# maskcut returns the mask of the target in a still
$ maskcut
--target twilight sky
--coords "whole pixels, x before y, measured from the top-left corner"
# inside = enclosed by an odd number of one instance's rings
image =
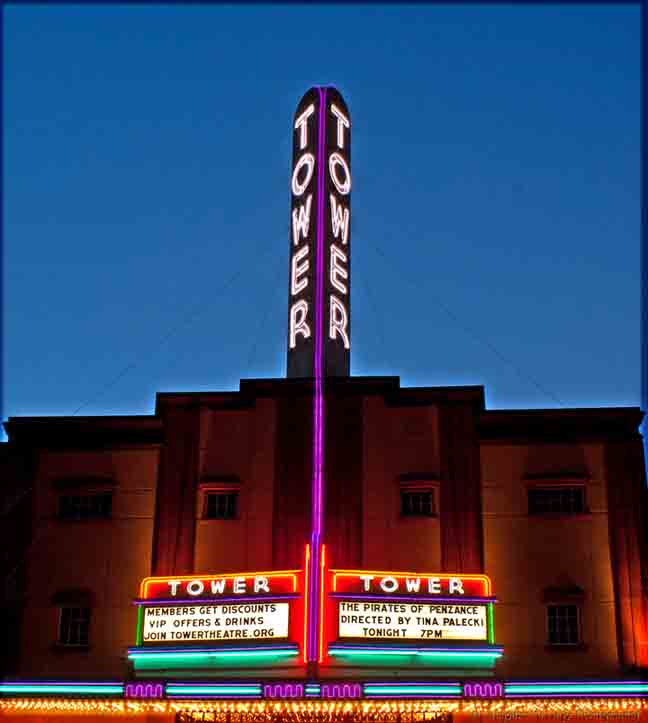
[[[483,384],[488,408],[639,405],[639,137],[640,41],[638,6],[388,6],[69,6],[4,7],[4,416],[153,413],[155,392],[236,389],[240,378],[285,377],[292,114],[302,94],[313,84],[332,83],[344,94],[352,117],[352,375],[400,375],[403,386]]]

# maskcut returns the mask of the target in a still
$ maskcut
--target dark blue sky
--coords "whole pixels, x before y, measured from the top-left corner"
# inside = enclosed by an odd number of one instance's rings
[[[333,83],[343,92],[352,116],[352,374],[401,376],[402,385],[484,384],[489,408],[619,405],[639,404],[639,8],[634,6],[187,6],[76,6],[5,7],[4,108],[5,153],[4,304],[5,364],[4,415],[69,415],[87,401],[78,414],[137,414],[153,412],[155,391],[236,389],[240,378],[285,376],[291,118],[299,98],[312,84]]]

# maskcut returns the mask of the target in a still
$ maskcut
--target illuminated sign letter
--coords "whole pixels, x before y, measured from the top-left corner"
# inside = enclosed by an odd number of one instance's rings
[[[188,594],[194,596],[201,595],[204,591],[204,583],[200,580],[193,580],[188,582],[186,588]]]
[[[177,580],[173,580],[168,582],[168,584],[170,588],[170,593],[173,597],[177,595],[178,586],[179,587],[181,583],[181,581]]]
[[[342,156],[336,152],[329,157],[329,169],[330,175],[338,192],[343,195],[347,195],[350,191],[351,187],[351,178],[350,171],[346,162]],[[337,169],[338,167],[342,167],[344,171],[344,180],[341,181],[338,176]]]
[[[330,279],[332,286],[343,294],[347,294],[347,288],[340,279],[348,279],[348,272],[337,262],[340,260],[345,263],[347,262],[347,257],[345,253],[334,244],[332,244],[330,251]]]
[[[349,231],[349,210],[337,204],[335,196],[331,194],[330,199],[331,215],[332,231],[335,238],[339,238],[341,230],[343,244],[347,244]]]
[[[330,296],[330,307],[329,316],[330,320],[329,329],[329,336],[333,341],[338,334],[342,337],[345,349],[349,349],[350,345],[347,329],[348,319],[346,310],[342,302],[333,295]]]
[[[293,241],[294,245],[298,245],[300,240],[300,233],[304,238],[308,237],[310,221],[312,195],[308,195],[305,205],[300,206],[298,209],[293,210],[292,214],[293,236]]]
[[[369,592],[370,590],[371,582],[374,578],[374,576],[372,575],[362,575],[361,574],[360,579],[363,583],[363,588],[365,592]]]
[[[449,593],[451,594],[455,593],[464,594],[463,584],[461,579],[457,578],[452,578],[452,576],[449,580]]]
[[[268,578],[264,576],[256,576],[254,579],[254,593],[263,592],[270,593],[269,584]]]
[[[337,144],[341,149],[344,148],[344,127],[349,128],[350,124],[348,118],[337,108],[335,104],[331,104],[331,113],[338,119],[337,126]]]
[[[420,584],[421,582],[420,578],[411,579],[407,577],[405,581],[406,587],[407,592],[419,592],[420,588]]]
[[[309,262],[307,258],[303,264],[299,265],[299,263],[304,257],[308,256],[309,248],[308,246],[303,246],[293,257],[291,263],[291,293],[293,296],[298,294],[302,290],[306,288],[308,284],[308,280],[298,278],[305,274],[309,268]]]
[[[295,348],[297,335],[300,334],[305,338],[309,338],[311,335],[310,329],[307,323],[308,305],[306,301],[300,300],[293,305],[290,310],[290,338],[289,345],[291,349]]]
[[[304,192],[311,180],[313,173],[315,162],[314,158],[312,154],[306,153],[299,160],[293,172],[292,181],[292,190],[295,196],[301,196]],[[298,177],[301,170],[305,165],[306,169],[306,177],[300,182]]]
[[[212,594],[223,594],[225,587],[225,582],[224,578],[219,580],[211,580],[211,590]]]
[[[315,107],[312,103],[306,109],[296,120],[294,126],[295,130],[300,130],[300,149],[303,150],[307,144],[307,124],[308,118],[314,113]]]

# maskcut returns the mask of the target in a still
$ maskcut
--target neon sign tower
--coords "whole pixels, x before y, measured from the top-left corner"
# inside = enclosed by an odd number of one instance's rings
[[[290,249],[287,374],[289,378],[312,378],[332,376],[350,376],[350,202],[351,181],[350,164],[351,124],[346,104],[338,91],[330,87],[313,87],[305,94],[298,105],[293,122],[293,160],[291,184]]]
[[[348,376],[350,368],[350,199],[351,183],[350,160],[351,130],[350,116],[346,104],[338,91],[330,87],[312,87],[302,98],[297,107],[293,124],[293,162],[291,184],[290,253],[287,376],[291,378],[312,378],[314,382],[311,533],[306,562],[307,600],[304,661],[312,665],[322,660],[323,643],[320,621],[322,613],[322,573],[325,561],[325,550],[323,533],[325,465],[324,442],[324,378],[332,376]]]

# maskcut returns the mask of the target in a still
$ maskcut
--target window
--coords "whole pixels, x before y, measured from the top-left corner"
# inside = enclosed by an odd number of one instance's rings
[[[112,493],[101,493],[99,494],[64,494],[59,497],[59,518],[63,520],[78,520],[109,519],[112,515]]]
[[[89,641],[90,607],[61,607],[60,612],[59,637],[58,641],[60,645],[74,647],[87,646]]]
[[[207,519],[236,519],[238,516],[238,500],[239,496],[238,492],[206,492],[205,499],[204,517]]]
[[[401,516],[405,517],[422,516],[431,516],[435,515],[434,506],[433,490],[427,489],[425,490],[401,490],[400,496],[401,498]]]
[[[570,645],[581,645],[580,626],[580,615],[578,605],[547,605],[547,612],[548,634],[548,644],[553,646]]]
[[[530,515],[572,515],[585,513],[584,498],[584,486],[567,487],[563,486],[556,487],[534,488],[528,490],[528,510]]]

